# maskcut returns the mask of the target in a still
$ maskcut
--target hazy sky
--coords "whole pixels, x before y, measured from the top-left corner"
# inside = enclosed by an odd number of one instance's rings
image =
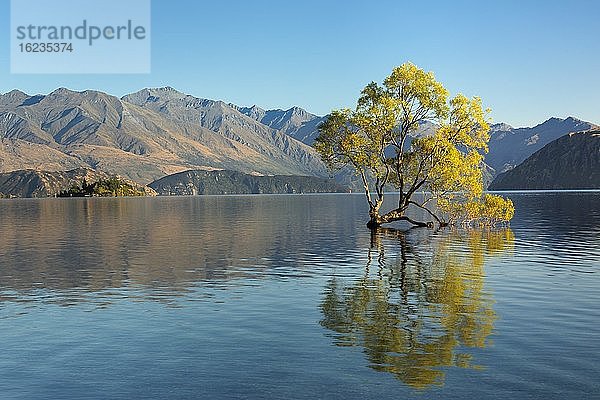
[[[170,86],[196,96],[270,108],[286,108],[296,104],[316,114],[326,114],[333,108],[354,106],[360,89],[371,80],[380,81],[396,66],[408,60],[432,72],[452,92],[480,96],[493,111],[494,121],[520,126],[537,124],[552,116],[573,116],[600,124],[600,34],[598,28],[600,1],[387,1],[253,1],[153,0],[152,5],[152,73],[145,75],[10,75],[9,29],[4,27],[0,42],[0,93],[18,88],[31,94],[48,92],[62,86],[77,90],[97,89],[119,96],[145,87]],[[0,0],[0,26],[8,27],[10,23],[9,0]]]

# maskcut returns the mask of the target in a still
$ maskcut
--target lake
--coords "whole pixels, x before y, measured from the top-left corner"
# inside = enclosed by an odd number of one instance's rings
[[[365,228],[367,209],[362,195],[233,196],[106,199],[1,200],[0,214],[0,399],[194,399],[198,398],[365,399],[399,398],[442,399],[466,398],[573,399],[600,398],[600,192],[583,193],[511,193],[517,211],[509,229],[382,230],[373,235]]]

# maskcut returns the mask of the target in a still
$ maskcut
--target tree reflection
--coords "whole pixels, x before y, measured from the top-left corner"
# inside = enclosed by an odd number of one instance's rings
[[[484,289],[484,265],[488,257],[501,255],[513,247],[514,237],[510,229],[494,231],[487,230],[453,231],[421,236],[389,229],[380,229],[373,233],[364,276],[350,284],[334,277],[328,284],[321,307],[323,315],[321,325],[333,331],[336,345],[363,347],[371,369],[393,373],[398,379],[415,388],[421,389],[434,385],[443,385],[446,367],[476,368],[471,352],[473,348],[484,348],[488,343],[497,317],[492,307],[493,299]]]

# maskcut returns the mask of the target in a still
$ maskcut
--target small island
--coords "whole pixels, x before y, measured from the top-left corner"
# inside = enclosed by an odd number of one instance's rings
[[[155,196],[156,192],[148,187],[117,175],[109,175],[108,173],[87,168],[77,168],[66,171],[20,170],[0,174],[0,198],[36,198],[59,197],[110,197],[133,196]]]
[[[95,182],[87,183],[85,177],[82,181],[81,185],[73,185],[70,189],[59,192],[55,197],[135,197],[148,195],[147,191],[142,187],[134,185],[117,177],[112,177],[107,179],[101,179]]]

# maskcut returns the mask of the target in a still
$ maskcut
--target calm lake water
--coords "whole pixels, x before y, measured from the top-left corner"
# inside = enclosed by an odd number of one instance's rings
[[[363,195],[188,197],[175,198],[0,200],[0,399],[145,399],[246,398],[311,399],[454,398],[577,399],[600,398],[600,193],[511,194],[517,211],[510,230],[412,230],[405,234],[390,229],[373,235],[365,228],[366,212]]]

